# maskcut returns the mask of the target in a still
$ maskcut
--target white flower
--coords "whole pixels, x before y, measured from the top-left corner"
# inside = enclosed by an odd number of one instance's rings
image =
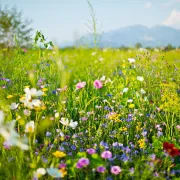
[[[70,127],[73,129],[75,129],[77,127],[78,123],[76,120],[74,123],[72,119],[69,123],[69,121],[68,118],[61,118],[60,122],[65,126],[69,126]]]
[[[33,99],[31,103],[32,103],[33,106],[37,107],[41,106],[41,101],[38,99]]]
[[[109,82],[112,83],[113,82],[109,77],[105,82],[105,84]]]
[[[101,56],[99,59],[99,61],[103,61],[104,60]]]
[[[39,168],[35,171],[37,172],[34,172],[34,177],[39,178],[44,175],[46,174],[46,170],[43,168]]]
[[[3,124],[4,120],[4,115],[3,111],[0,111],[0,126]]]
[[[31,121],[27,123],[25,127],[25,132],[28,133],[33,133],[35,128],[35,126],[34,121]]]
[[[27,97],[36,96],[41,96],[45,93],[40,90],[37,91],[35,88],[28,89],[30,88],[28,87],[27,86],[24,90],[26,94]]]
[[[141,76],[137,76],[137,80],[140,81],[144,81],[144,78]]]
[[[106,100],[105,98],[103,101],[104,103],[108,101]]]
[[[140,95],[137,91],[136,93],[136,97],[139,98],[140,96]]]
[[[135,59],[134,58],[130,58],[128,59],[129,63],[135,63]]]
[[[141,94],[145,94],[147,92],[145,90],[141,88],[140,90]]]
[[[133,101],[133,99],[128,99],[127,102],[132,103]]]
[[[74,123],[72,119],[69,124],[69,126],[73,129],[75,129],[77,127],[78,123],[76,120]]]
[[[121,91],[124,93],[125,93],[130,89],[126,88],[125,88]]]
[[[56,112],[55,114],[55,118],[59,118],[59,112]]]
[[[21,148],[23,150],[27,150],[28,148],[27,142],[27,138],[26,137],[21,139],[19,134],[14,130],[15,120],[14,120],[10,122],[4,123],[4,115],[3,111],[0,111],[0,135],[5,139],[6,145],[11,146],[17,146]]]
[[[63,137],[65,136],[63,132],[59,129],[56,129],[56,132],[59,133],[60,136]]]
[[[35,88],[31,88],[30,91],[31,96],[41,96],[45,93],[41,90],[36,90]]]
[[[95,56],[97,53],[98,52],[92,52],[92,56]]]
[[[144,97],[144,101],[148,101],[148,98],[146,97]]]
[[[22,98],[21,98],[20,102],[24,103],[24,106],[29,108],[30,109],[34,109],[32,108],[41,106],[41,101],[38,99],[33,99],[32,101],[32,97],[37,96],[42,96],[44,93],[40,90],[37,91],[35,88],[29,89],[29,87],[27,87],[23,90],[25,91],[25,96]]]
[[[14,102],[12,103],[11,104],[10,109],[14,110],[17,109],[19,104],[17,104]]]
[[[38,168],[36,172],[39,174],[44,175],[46,174],[46,170],[43,168]]]
[[[100,79],[100,81],[105,81],[106,77],[106,76],[103,75]]]
[[[68,126],[69,125],[69,121],[68,118],[64,118],[62,117],[60,121],[63,125]]]

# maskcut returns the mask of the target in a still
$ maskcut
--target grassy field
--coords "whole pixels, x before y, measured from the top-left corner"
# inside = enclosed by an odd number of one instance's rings
[[[59,50],[55,48],[51,50],[30,50],[15,48],[14,50],[0,49],[0,152],[0,180],[21,180],[40,179],[45,180],[56,179],[103,180],[147,180],[180,179],[180,75],[179,71],[180,65],[180,49],[165,52],[157,49],[152,50],[138,49],[123,50],[117,49],[83,49],[83,48]]]

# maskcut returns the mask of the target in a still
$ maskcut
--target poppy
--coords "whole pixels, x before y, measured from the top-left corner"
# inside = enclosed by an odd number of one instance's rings
[[[173,157],[180,155],[180,150],[174,147],[174,144],[168,143],[169,142],[164,142],[163,144],[163,148],[167,153]]]

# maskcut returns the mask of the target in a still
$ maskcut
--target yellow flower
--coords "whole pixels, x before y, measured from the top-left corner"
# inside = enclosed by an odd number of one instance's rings
[[[138,131],[142,129],[141,128],[140,126],[136,126],[136,130]]]
[[[127,128],[125,127],[121,127],[120,130],[123,131],[127,131]]]
[[[43,88],[42,91],[45,92],[49,89],[46,88]]]
[[[57,151],[52,154],[57,158],[61,158],[66,156],[67,155],[63,152],[61,151]]]
[[[146,145],[145,143],[145,139],[140,139],[139,141],[138,139],[139,147],[143,149],[144,149]]]
[[[134,108],[136,106],[134,104],[130,104],[129,107],[130,108]]]
[[[110,113],[112,114],[108,115],[108,119],[109,119],[116,122],[121,122],[121,120],[119,118],[120,115],[116,113]]]
[[[63,169],[59,169],[59,173],[60,171],[62,175],[62,178],[67,175],[67,172],[65,168],[61,168]]]
[[[13,95],[9,95],[5,98],[10,99],[14,96]]]
[[[47,108],[45,105],[41,107],[43,109],[41,110],[46,110]]]
[[[41,111],[43,109],[40,107],[35,107],[34,109],[37,111]]]

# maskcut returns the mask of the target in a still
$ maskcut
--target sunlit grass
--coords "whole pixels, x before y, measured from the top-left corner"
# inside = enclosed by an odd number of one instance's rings
[[[165,51],[157,50],[140,51],[136,49],[123,50],[117,49],[86,49],[80,48],[69,50],[59,50],[55,48],[51,50],[41,49],[23,51],[18,48],[10,51],[5,49],[0,51],[0,108],[4,113],[5,124],[15,119],[14,131],[20,135],[19,140],[28,145],[28,150],[23,150],[16,142],[8,143],[5,135],[0,138],[1,149],[0,174],[0,179],[51,179],[55,178],[74,179],[151,179],[179,178],[180,172],[179,152],[177,151],[180,147],[180,76],[179,70],[180,66],[180,50]],[[163,147],[164,142],[174,143],[172,147]],[[6,126],[1,124],[0,130]],[[24,142],[24,138],[29,140]]]

